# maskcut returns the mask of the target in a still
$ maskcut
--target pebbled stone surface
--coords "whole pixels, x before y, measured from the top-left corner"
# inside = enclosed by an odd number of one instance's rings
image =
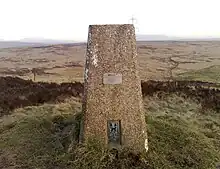
[[[146,151],[148,148],[146,125],[143,107],[141,88],[141,83],[138,70],[136,43],[134,26],[130,24],[126,24],[124,25],[90,25],[88,38],[85,70],[84,81],[85,79],[84,87],[83,110],[83,117],[81,129],[81,141],[85,141],[91,138],[99,138],[102,143],[108,146],[107,124],[107,120],[121,120],[121,147],[132,149],[134,151]],[[122,84],[103,84],[103,75],[106,73],[116,73],[122,75]]]

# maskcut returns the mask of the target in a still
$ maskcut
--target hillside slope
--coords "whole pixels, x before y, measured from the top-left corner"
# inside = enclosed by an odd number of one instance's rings
[[[60,168],[64,169],[89,168],[114,168],[130,168],[151,169],[155,168],[178,169],[182,168],[199,169],[209,169],[213,168],[220,163],[220,114],[208,109],[204,115],[201,110],[201,106],[199,102],[189,99],[184,99],[184,95],[180,96],[174,94],[168,95],[165,94],[159,99],[156,94],[145,99],[146,121],[148,129],[149,141],[149,153],[138,156],[126,151],[121,152],[117,155],[113,154],[107,150],[100,147],[95,143],[92,143],[88,146],[77,144],[79,132],[79,125],[81,110],[81,103],[77,98],[67,99],[64,103],[54,104],[45,104],[41,106],[21,108],[13,111],[12,115],[2,117],[0,123],[0,168],[8,169],[15,168],[38,168],[45,169]]]

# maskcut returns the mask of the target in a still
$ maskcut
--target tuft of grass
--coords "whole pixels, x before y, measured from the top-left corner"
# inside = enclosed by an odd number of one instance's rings
[[[156,95],[145,99],[146,121],[148,129],[149,145],[149,151],[145,154],[134,154],[126,149],[118,152],[109,150],[103,147],[95,141],[91,141],[88,145],[78,144],[80,118],[81,116],[81,103],[77,100],[73,98],[63,103],[53,104],[47,104],[36,107],[34,106],[16,110],[10,115],[2,118],[0,124],[0,168],[5,168],[9,169],[11,167],[33,169],[31,168],[46,169],[54,168],[71,169],[94,169],[110,169],[118,168],[125,169],[129,168],[144,169],[159,169],[163,168],[170,169],[186,168],[203,169],[209,169],[214,168],[220,161],[220,115],[213,111],[202,113],[200,104],[192,100],[174,94],[172,95],[165,95],[159,99]]]
[[[198,70],[196,70],[184,73],[181,73],[177,75],[176,79],[181,80],[194,80],[203,81],[207,82],[220,83],[220,73],[219,75],[220,69],[220,65],[216,65],[214,66],[210,66],[210,67]]]

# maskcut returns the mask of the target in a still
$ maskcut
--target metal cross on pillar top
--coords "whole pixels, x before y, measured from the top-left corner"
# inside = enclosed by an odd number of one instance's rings
[[[130,19],[132,22],[133,25],[135,23],[133,22],[138,20],[136,19],[132,16],[132,18]]]
[[[137,20],[133,15],[130,20],[129,18],[129,23],[131,21],[135,28],[135,30],[139,31],[138,27],[134,25],[137,24]]]

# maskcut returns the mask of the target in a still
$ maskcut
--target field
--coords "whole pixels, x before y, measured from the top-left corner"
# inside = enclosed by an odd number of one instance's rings
[[[79,125],[82,107],[81,103],[83,88],[83,76],[86,45],[56,45],[44,47],[36,47],[0,49],[0,144],[0,168],[7,169],[52,169],[92,168],[96,169],[110,168],[171,169],[215,169],[220,163],[220,58],[220,42],[138,42],[137,48],[140,73],[142,81],[142,89],[149,140],[149,153],[136,155],[124,150],[115,154],[93,142],[89,145],[81,145],[77,143],[79,135]],[[35,68],[36,76],[34,81],[33,68]]]
[[[218,73],[220,70],[220,42],[138,42],[137,47],[141,79],[145,81],[148,80],[169,80],[177,78],[179,79],[198,80],[213,82],[220,82],[220,76]],[[1,49],[0,52],[0,75],[2,76],[9,75],[21,77],[25,79],[33,79],[33,73],[30,71],[34,68],[37,68],[36,81],[65,82],[78,81],[83,82],[83,76],[86,48],[86,44],[78,45],[73,45],[55,45],[44,47],[36,47]]]

